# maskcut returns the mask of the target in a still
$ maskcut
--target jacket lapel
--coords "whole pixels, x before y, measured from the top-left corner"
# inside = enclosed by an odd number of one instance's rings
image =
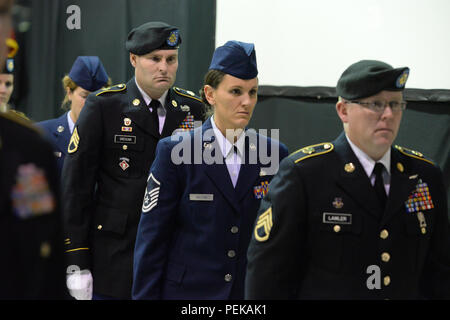
[[[67,120],[67,116],[68,112],[67,112],[57,119],[56,125],[53,132],[54,137],[55,135],[56,145],[59,149],[65,155],[67,155],[68,151],[67,152],[67,147],[69,144],[71,135],[69,125]],[[64,128],[62,132],[59,132],[58,129],[60,127]]]
[[[378,202],[375,192],[362,166],[348,143],[344,133],[343,133],[334,141],[335,149],[340,159],[338,164],[339,168],[336,174],[336,180],[338,185],[357,203],[362,207],[377,220],[381,220],[383,213]],[[353,163],[353,167],[349,165]]]
[[[157,128],[154,126],[151,118],[151,114],[135,82],[134,76],[127,84],[128,105],[123,112],[124,116],[129,118],[138,126],[143,130],[150,134],[159,139],[160,135]]]
[[[248,194],[248,190],[252,190],[255,182],[259,176],[260,165],[258,161],[255,165],[250,163],[250,159],[258,159],[258,155],[257,151],[259,146],[255,146],[253,142],[249,143],[249,136],[247,135],[245,138],[244,151],[245,149],[244,159],[241,165],[237,182],[235,190],[239,201],[240,201]],[[255,139],[250,139],[250,141],[256,141],[260,142]],[[245,132],[249,134],[255,134],[248,131]],[[254,156],[256,152],[256,157]]]
[[[404,162],[400,153],[395,148],[391,148],[391,178],[389,194],[387,200],[386,210],[381,223],[385,223],[392,218],[401,207],[405,205],[405,201],[407,201],[409,194],[414,191],[416,185],[417,185],[419,177],[417,176],[417,172],[411,172]],[[406,208],[402,210],[406,213]]]

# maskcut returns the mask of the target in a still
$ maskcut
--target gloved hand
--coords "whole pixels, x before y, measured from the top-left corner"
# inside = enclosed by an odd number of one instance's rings
[[[92,300],[93,288],[93,278],[91,273],[89,269],[85,269],[80,271],[78,270],[74,272],[67,275],[66,278],[66,284],[70,294],[73,297],[77,300]]]

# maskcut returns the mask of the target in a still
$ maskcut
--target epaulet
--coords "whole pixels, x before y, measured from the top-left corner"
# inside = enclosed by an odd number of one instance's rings
[[[429,163],[433,165],[435,165],[436,164],[432,161],[428,159],[426,159],[422,153],[417,151],[406,148],[401,146],[395,145],[394,147],[403,154],[410,157],[424,161]]]
[[[10,109],[7,111],[22,118],[28,121],[31,121],[23,112],[15,110],[16,109]]]
[[[182,89],[178,87],[173,87],[174,92],[178,94],[179,95],[193,99],[194,99],[202,103],[204,103],[203,102],[200,97],[195,94],[194,92],[187,90]]]
[[[111,92],[118,92],[122,91],[126,89],[126,84],[122,83],[120,84],[119,84],[112,86],[101,89],[96,93],[96,96],[98,96],[104,93]]]
[[[39,133],[40,133],[40,129],[35,126],[34,125],[32,121],[23,114],[22,116],[18,111],[9,110],[6,112],[0,112],[0,116],[1,116],[7,119],[20,125],[28,128]]]
[[[307,146],[296,151],[289,155],[289,159],[290,158],[295,162],[293,163],[297,163],[308,158],[309,158],[325,154],[330,152],[334,149],[334,145],[333,144],[328,142],[324,142],[319,144]]]

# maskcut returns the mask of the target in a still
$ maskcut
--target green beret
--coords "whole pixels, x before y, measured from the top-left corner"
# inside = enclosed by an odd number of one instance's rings
[[[394,69],[391,65],[380,61],[372,60],[363,60],[349,66],[343,73],[338,81],[336,89],[337,95],[349,100],[363,98],[372,96],[384,90],[391,91],[400,91],[404,89],[409,73],[409,68],[407,67],[398,68]]]
[[[133,29],[128,35],[126,43],[126,49],[130,52],[137,55],[144,55],[158,49],[177,49],[181,43],[181,39],[178,29],[163,22],[149,22]]]

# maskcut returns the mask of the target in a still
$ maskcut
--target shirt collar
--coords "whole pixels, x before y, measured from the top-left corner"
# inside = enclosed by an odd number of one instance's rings
[[[389,176],[390,174],[391,151],[390,147],[388,150],[379,161],[375,161],[352,142],[347,135],[346,133],[345,135],[347,140],[349,144],[359,161],[363,167],[368,177],[370,177],[371,176],[376,163],[377,162],[381,162],[384,166]]]
[[[135,82],[137,87],[143,98],[146,105],[149,106],[150,103],[152,99],[139,85],[137,82],[136,78],[135,77]],[[165,106],[164,108],[165,103],[164,103],[168,93],[167,89],[162,96],[158,99],[161,104],[162,107],[165,111]]]
[[[222,133],[218,128],[215,123],[214,118],[214,116],[211,117],[211,122],[214,132],[214,133],[219,144],[220,149],[224,158],[228,156],[232,149],[233,145]],[[238,138],[234,145],[236,146],[239,152],[239,156],[243,156],[245,137],[245,132],[243,131]]]
[[[67,111],[67,119],[70,132],[72,135],[74,128],[75,124],[72,119],[71,120],[70,113],[73,111],[69,111],[68,113]]]

